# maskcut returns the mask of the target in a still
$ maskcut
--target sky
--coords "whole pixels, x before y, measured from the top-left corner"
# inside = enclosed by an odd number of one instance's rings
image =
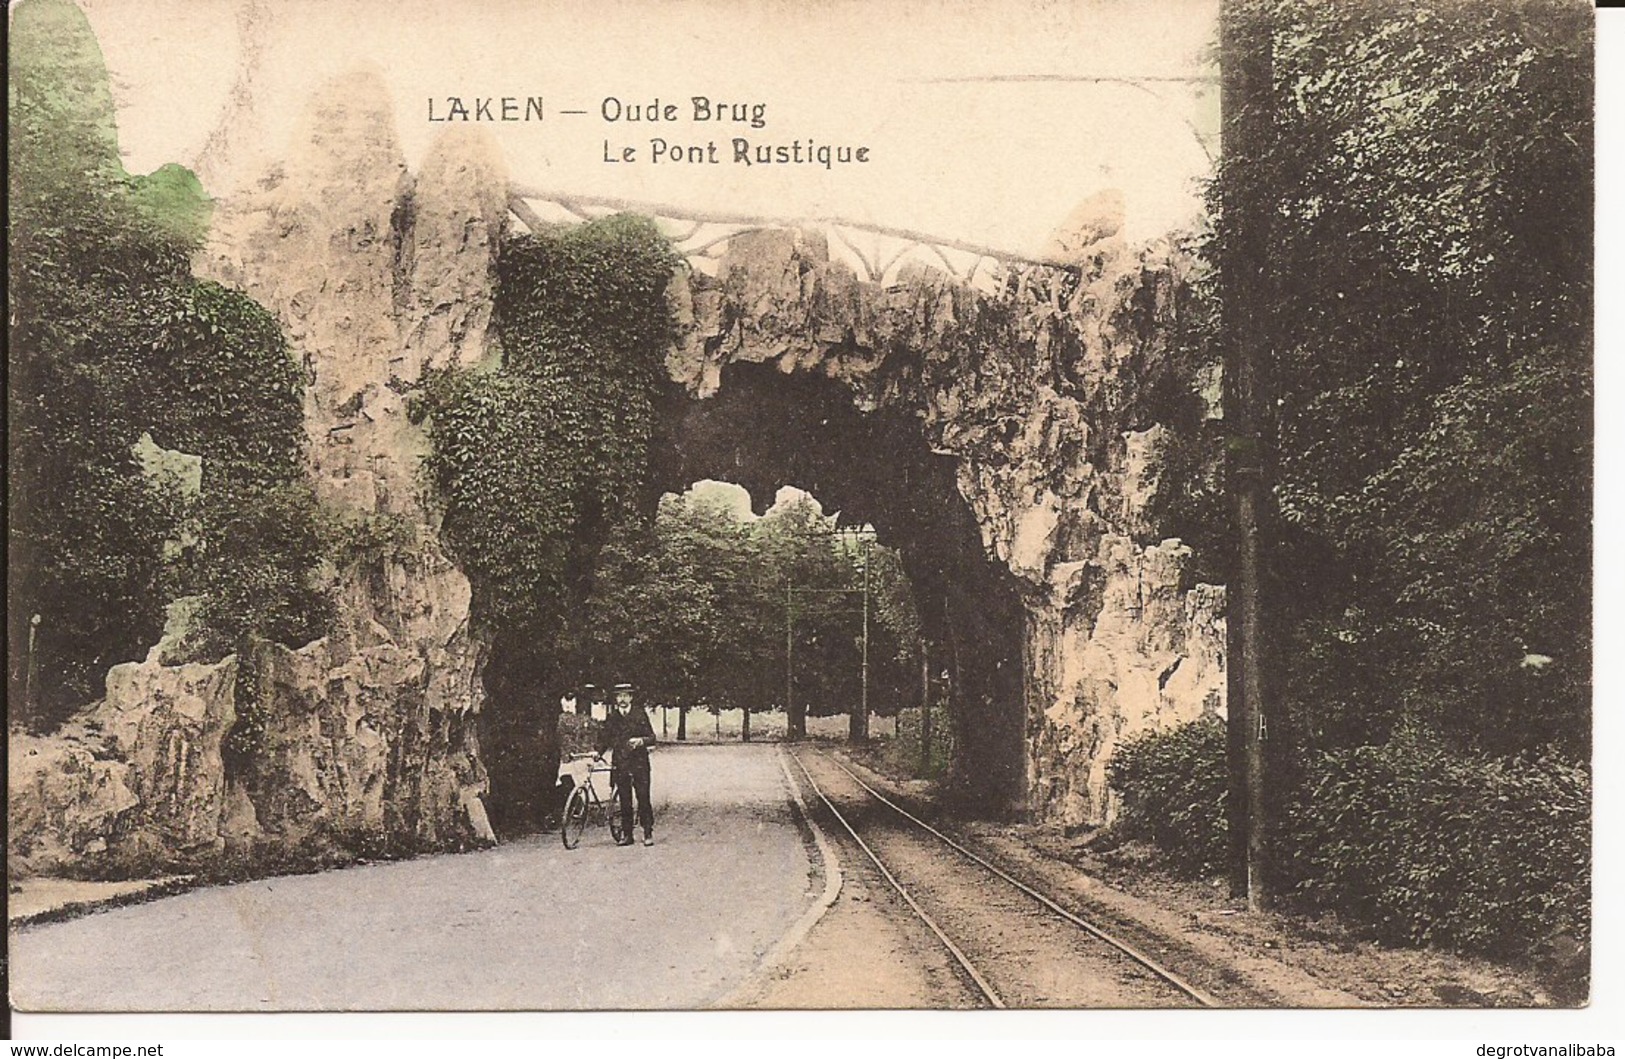
[[[1191,223],[1217,142],[1217,89],[1209,63],[1218,0],[606,0],[592,5],[555,0],[487,0],[462,5],[420,0],[82,0],[110,68],[127,169],[145,173],[168,161],[192,166],[225,114],[239,136],[228,160],[213,159],[199,172],[214,195],[255,177],[283,148],[306,101],[333,75],[371,63],[387,78],[408,162],[417,162],[441,125],[428,121],[430,100],[543,96],[541,123],[491,123],[515,182],[537,187],[781,218],[826,217],[910,229],[1023,254],[1035,254],[1080,200],[1109,187],[1125,193],[1125,236],[1136,242]],[[870,147],[869,162],[836,167],[648,163],[651,138],[694,147],[716,140],[725,160],[735,135],[771,145],[802,142]],[[693,96],[765,104],[765,127],[696,124],[690,120]],[[604,120],[606,98],[627,106],[678,103],[679,121],[653,124]],[[606,140],[612,155],[633,146],[636,164],[605,163]]]

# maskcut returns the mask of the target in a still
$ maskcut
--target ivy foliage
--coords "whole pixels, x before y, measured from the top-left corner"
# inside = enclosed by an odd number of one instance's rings
[[[593,559],[613,527],[634,518],[642,502],[663,361],[674,327],[664,294],[679,258],[649,220],[620,215],[568,228],[507,239],[499,258],[495,324],[504,359],[496,371],[451,370],[430,379],[415,406],[415,415],[428,417],[433,446],[426,467],[444,507],[443,533],[476,587],[476,612],[491,631],[526,642],[541,655],[563,651],[575,625],[568,620],[586,598]]]
[[[209,204],[193,175],[172,165],[146,178],[127,175],[119,161],[112,104],[99,48],[82,14],[68,0],[25,0],[13,10],[10,71],[9,366],[11,561],[7,604],[14,718],[44,728],[100,693],[107,666],[140,657],[158,635],[166,602],[182,594],[203,593],[208,634],[200,648],[218,657],[250,634],[299,643],[319,631],[325,604],[307,585],[314,555],[310,501],[299,494],[302,381],[274,319],[245,295],[191,277],[189,257],[206,228]],[[204,456],[201,494],[168,474],[145,473],[132,447],[146,434],[160,446]],[[242,525],[258,517],[268,532],[244,534]]]

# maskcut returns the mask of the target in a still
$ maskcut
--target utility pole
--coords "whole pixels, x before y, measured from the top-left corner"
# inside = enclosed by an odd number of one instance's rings
[[[786,586],[786,687],[785,704],[788,733],[791,738],[796,739],[805,737],[805,718],[796,711],[793,700],[793,581],[787,577]]]
[[[920,644],[921,674],[921,742],[919,772],[922,777],[929,774],[931,759],[931,694],[929,660],[926,642],[922,636]]]
[[[1264,754],[1268,685],[1263,606],[1265,567],[1261,538],[1268,519],[1271,489],[1266,477],[1271,443],[1268,365],[1273,357],[1269,249],[1270,204],[1250,179],[1237,179],[1244,166],[1259,166],[1273,148],[1273,33],[1264,7],[1244,0],[1224,0],[1220,15],[1222,211],[1227,236],[1219,269],[1224,317],[1223,413],[1226,424],[1228,485],[1233,503],[1236,558],[1227,604],[1228,695],[1233,883],[1245,892],[1249,910],[1262,910],[1270,904]]]
[[[849,737],[853,744],[867,743],[869,714],[868,695],[868,672],[870,569],[871,554],[866,537],[862,550],[863,579],[862,598],[861,673],[860,707],[851,717]]]

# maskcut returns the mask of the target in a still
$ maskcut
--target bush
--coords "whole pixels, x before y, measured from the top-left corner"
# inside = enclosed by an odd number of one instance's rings
[[[1564,937],[1586,946],[1590,920],[1590,777],[1583,767],[1555,756],[1511,757],[1466,754],[1406,731],[1383,746],[1362,746],[1315,754],[1305,761],[1301,786],[1287,795],[1273,841],[1278,878],[1289,903],[1306,911],[1331,911],[1373,929],[1378,939],[1401,944],[1428,944],[1506,956],[1527,956]],[[1144,735],[1125,743],[1109,767],[1110,782],[1122,797],[1122,813],[1113,828],[1118,835],[1155,842],[1177,871],[1206,875],[1222,870],[1226,854],[1226,731],[1222,722],[1206,719],[1176,729]]]
[[[1174,869],[1208,876],[1224,869],[1227,841],[1226,815],[1228,779],[1226,759],[1226,729],[1222,720],[1206,717],[1178,728],[1142,734],[1126,741],[1109,763],[1109,782],[1123,797],[1115,829],[1122,837],[1150,839],[1166,854]]]
[[[885,753],[896,772],[926,779],[940,779],[947,774],[953,754],[953,738],[951,718],[947,716],[945,708],[939,703],[933,706],[934,711],[929,754],[922,769],[921,751],[922,719],[919,708],[899,710],[896,716],[895,738],[886,745]]]
[[[1524,955],[1553,937],[1588,938],[1590,917],[1590,780],[1584,768],[1555,758],[1500,758],[1453,753],[1407,733],[1384,746],[1351,748],[1318,755],[1309,762],[1303,786],[1291,803],[1279,839],[1293,900],[1304,907],[1334,909],[1373,926],[1385,941],[1427,943],[1505,955]]]

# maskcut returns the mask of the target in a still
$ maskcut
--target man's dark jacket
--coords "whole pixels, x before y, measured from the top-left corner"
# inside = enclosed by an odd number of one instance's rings
[[[624,716],[613,707],[599,731],[595,748],[601,754],[607,749],[612,750],[611,763],[614,768],[624,770],[647,769],[649,765],[649,748],[657,741],[646,711],[634,705]],[[627,746],[628,740],[638,737],[644,738],[644,745],[638,749]]]

